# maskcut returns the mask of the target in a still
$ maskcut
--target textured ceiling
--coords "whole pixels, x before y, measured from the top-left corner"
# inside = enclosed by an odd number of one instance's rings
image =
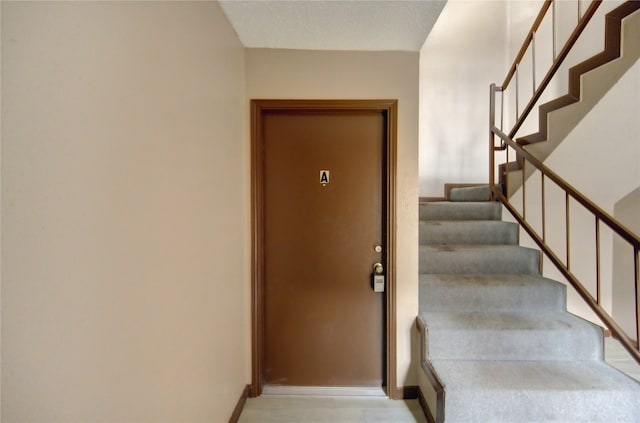
[[[385,51],[389,50],[418,51],[423,43],[445,4],[446,0],[417,0],[413,1],[399,0],[335,0],[331,1],[311,0],[221,0],[219,2],[244,46],[251,48],[270,48],[324,50],[372,50]]]

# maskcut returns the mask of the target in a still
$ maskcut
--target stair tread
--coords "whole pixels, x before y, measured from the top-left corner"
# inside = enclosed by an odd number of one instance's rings
[[[526,274],[420,274],[419,279],[419,284],[420,311],[477,311],[481,310],[490,311],[565,310],[566,286],[556,281],[538,275]]]
[[[496,311],[482,312],[478,311],[464,312],[421,312],[421,316],[430,330],[467,331],[467,330],[500,331],[508,330],[545,331],[557,330],[570,331],[578,329],[587,329],[602,334],[601,329],[595,325],[566,311],[544,312],[529,311],[525,312],[505,311]]]
[[[538,285],[542,284],[546,285],[565,286],[559,282],[539,275],[521,274],[450,274],[423,274],[419,275],[420,282],[425,282],[431,280],[436,280],[443,283],[475,284],[480,286],[485,285],[528,286],[532,284]]]
[[[432,360],[431,362],[439,377],[443,381],[448,392],[455,389],[459,391],[524,390],[547,390],[551,396],[562,390],[575,391],[614,390],[630,390],[640,394],[640,383],[604,362],[599,360],[578,360],[569,362],[560,360],[510,361],[496,361]]]
[[[451,189],[450,196],[450,200],[454,202],[469,202],[473,201],[477,202],[482,201],[489,201],[491,196],[491,191],[489,185],[479,185],[481,186],[464,187],[460,187]]]
[[[437,226],[438,225],[475,225],[480,226],[487,225],[504,226],[508,226],[517,225],[517,223],[512,222],[508,222],[500,220],[485,220],[479,219],[457,220],[433,220],[424,220],[420,221],[420,224]]]
[[[419,246],[420,250],[446,252],[472,252],[476,250],[479,251],[508,251],[512,250],[527,251],[540,251],[533,248],[525,247],[517,245],[493,244],[425,244]]]
[[[419,201],[418,204],[422,206],[422,205],[443,204],[496,204],[494,203],[501,204],[498,202],[485,200],[471,201],[461,201],[439,200],[439,199],[435,201]]]
[[[539,274],[540,251],[534,249],[513,245],[441,244],[437,245],[419,245],[419,272],[425,274],[440,274],[444,273],[459,274],[468,274],[472,273],[483,274]]]
[[[475,220],[446,221],[436,220],[429,220],[419,222],[419,238],[422,245],[464,244],[475,245],[514,245],[518,243],[519,226],[515,223],[496,220],[477,221]]]
[[[448,423],[467,422],[546,422],[637,422],[640,414],[640,383],[599,360],[555,361],[479,361],[435,360],[430,362],[439,378],[445,382],[445,419]]]
[[[595,325],[565,311],[546,312],[506,312],[502,311],[484,312],[424,312],[420,315],[427,329],[427,337],[429,344],[428,355],[431,359],[486,360],[585,360],[601,359],[603,355],[602,329]]]
[[[448,221],[471,220],[495,220],[500,221],[502,214],[502,206],[500,203],[487,201],[479,202],[459,202],[441,201],[443,202],[420,203],[419,208],[419,218],[424,221],[431,220],[444,220]]]

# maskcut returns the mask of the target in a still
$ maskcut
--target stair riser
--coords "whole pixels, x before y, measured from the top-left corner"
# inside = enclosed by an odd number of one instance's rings
[[[511,251],[495,250],[455,250],[455,247],[449,250],[427,247],[420,247],[419,269],[420,273],[433,274],[529,274],[534,275],[539,273],[540,252],[534,250],[522,248],[518,248]]]
[[[488,185],[485,186],[468,187],[460,188],[455,188],[451,190],[450,195],[450,201],[455,202],[470,202],[490,201],[491,191]]]
[[[429,349],[428,354],[429,358],[433,360],[441,359],[458,360],[517,360],[521,361],[536,360],[593,360],[602,358],[603,347],[594,330],[589,333],[585,331],[523,330],[517,331],[497,330],[493,331],[475,330],[438,330],[430,327],[428,334]]]
[[[478,222],[467,222],[463,221],[457,222],[429,221],[420,222],[419,235],[420,244],[425,245],[427,244],[456,245],[468,244],[473,245],[516,245],[518,242],[518,235],[519,229],[518,225],[514,223],[494,221]]]
[[[446,423],[490,422],[495,423],[530,422],[541,423],[546,422],[569,423],[595,422],[608,423],[636,423],[640,414],[640,406],[634,393],[613,391],[588,390],[586,386],[584,391],[547,391],[543,390],[497,391],[492,390],[467,392],[448,391],[445,398],[446,409],[444,415]]]
[[[451,221],[470,220],[501,220],[502,214],[502,204],[495,202],[463,203],[441,202],[435,202],[431,203],[421,203],[419,206],[419,214],[420,220],[447,220]]]
[[[566,302],[566,289],[560,284],[525,285],[500,283],[489,283],[475,284],[471,282],[445,282],[437,280],[420,282],[419,293],[419,308],[420,312],[429,311],[433,312],[478,311],[556,311],[564,309]]]
[[[444,404],[444,419],[447,423],[456,422],[581,422],[637,422],[640,415],[640,384],[600,361],[581,360],[577,361],[483,361],[434,360],[430,364],[439,382],[445,385]],[[426,384],[421,380],[421,387]]]

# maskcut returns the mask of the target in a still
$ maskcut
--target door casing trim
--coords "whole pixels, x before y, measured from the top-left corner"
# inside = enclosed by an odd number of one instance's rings
[[[384,331],[385,349],[385,379],[387,396],[392,399],[400,399],[400,392],[397,388],[396,317],[396,187],[397,161],[397,100],[284,100],[252,99],[251,104],[251,211],[252,235],[251,248],[252,285],[251,296],[252,376],[251,397],[260,396],[264,385],[263,374],[264,342],[264,166],[263,161],[264,153],[263,125],[262,114],[268,111],[281,110],[304,111],[379,111],[385,115],[386,125],[385,152],[383,167],[385,191],[384,195],[383,226],[386,239],[386,262],[385,323]]]

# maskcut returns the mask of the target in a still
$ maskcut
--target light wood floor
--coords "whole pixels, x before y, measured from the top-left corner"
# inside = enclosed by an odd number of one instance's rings
[[[350,397],[318,397],[284,396],[264,396],[248,399],[238,423],[273,423],[277,422],[314,423],[371,423],[375,422],[396,423],[427,423],[417,400],[395,401],[384,398]]]

